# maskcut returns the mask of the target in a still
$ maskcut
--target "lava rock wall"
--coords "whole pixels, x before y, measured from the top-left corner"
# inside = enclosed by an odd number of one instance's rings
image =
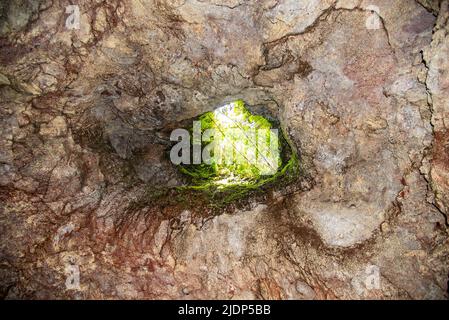
[[[232,299],[337,299],[371,298],[444,299],[448,297],[449,250],[447,217],[449,206],[449,1],[377,0],[260,0],[146,0],[78,1],[79,25],[70,20],[76,12],[68,1],[2,1],[0,11],[0,298],[11,298]],[[162,201],[155,188],[183,186],[186,180],[167,159],[170,132],[189,123],[195,116],[241,98],[254,110],[276,117],[312,182],[300,190],[272,190],[263,198],[249,199],[249,205],[214,214],[202,207]]]

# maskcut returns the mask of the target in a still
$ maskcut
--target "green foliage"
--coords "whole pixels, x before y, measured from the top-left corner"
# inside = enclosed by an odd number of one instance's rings
[[[293,152],[279,129],[279,137],[277,143],[281,157],[266,160],[269,155],[261,154],[267,164],[275,163],[277,170],[271,174],[263,174],[260,163],[255,164],[250,161],[239,163],[219,163],[215,160],[211,164],[187,165],[180,165],[178,170],[191,178],[189,186],[178,188],[182,190],[197,190],[202,192],[206,195],[217,205],[229,203],[241,198],[251,192],[259,191],[279,183],[287,183],[299,174],[299,163],[297,155]],[[202,132],[208,129],[214,129],[224,135],[228,134],[226,141],[219,141],[220,137],[214,136],[212,141],[224,144],[217,149],[221,152],[232,152],[230,151],[221,151],[226,148],[225,143],[238,143],[242,145],[249,143],[253,140],[247,138],[246,133],[254,129],[270,129],[274,126],[270,121],[259,115],[252,115],[245,107],[243,101],[239,100],[233,103],[233,109],[220,113],[220,109],[214,112],[207,112],[199,117]],[[237,127],[245,133],[233,136],[228,129]],[[269,146],[271,136],[267,135],[266,142]],[[209,142],[202,142],[203,149]],[[262,153],[266,150],[257,150]]]

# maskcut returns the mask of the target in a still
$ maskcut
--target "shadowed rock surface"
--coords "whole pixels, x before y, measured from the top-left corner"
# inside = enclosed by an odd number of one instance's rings
[[[449,197],[449,1],[377,0],[262,0],[145,0],[79,1],[80,29],[71,30],[66,27],[68,1],[10,1],[0,3],[0,298],[139,299],[350,299],[369,298],[448,299],[449,251],[448,225]],[[252,111],[277,119],[292,147],[298,153],[303,171],[292,185],[276,187],[224,207],[214,208],[191,193],[179,194],[175,188],[189,183],[168,158],[171,130],[189,125],[196,116],[238,99],[244,100]],[[75,269],[79,274],[79,285],[71,283]]]

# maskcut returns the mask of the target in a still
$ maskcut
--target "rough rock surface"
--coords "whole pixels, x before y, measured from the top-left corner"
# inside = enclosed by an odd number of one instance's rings
[[[8,1],[0,3],[0,298],[137,298],[332,299],[373,298],[448,299],[449,246],[448,227],[449,201],[449,1],[377,0],[259,0],[143,0],[79,1],[80,29],[69,30],[66,25],[68,1]],[[280,120],[283,129],[313,182],[306,191],[275,192],[266,199],[251,199],[251,205],[211,215],[204,207],[159,203],[156,187],[182,185],[184,180],[167,158],[170,132],[204,112],[241,98],[255,111],[267,113]],[[79,273],[79,283],[70,281]]]

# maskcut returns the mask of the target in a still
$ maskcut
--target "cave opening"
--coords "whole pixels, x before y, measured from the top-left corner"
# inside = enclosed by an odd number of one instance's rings
[[[242,100],[237,100],[199,116],[189,130],[191,145],[190,152],[192,161],[179,164],[178,169],[189,178],[189,183],[185,188],[223,194],[227,193],[231,196],[225,198],[228,200],[238,198],[246,194],[250,191],[278,183],[298,173],[298,159],[283,134],[278,121],[250,112]]]

